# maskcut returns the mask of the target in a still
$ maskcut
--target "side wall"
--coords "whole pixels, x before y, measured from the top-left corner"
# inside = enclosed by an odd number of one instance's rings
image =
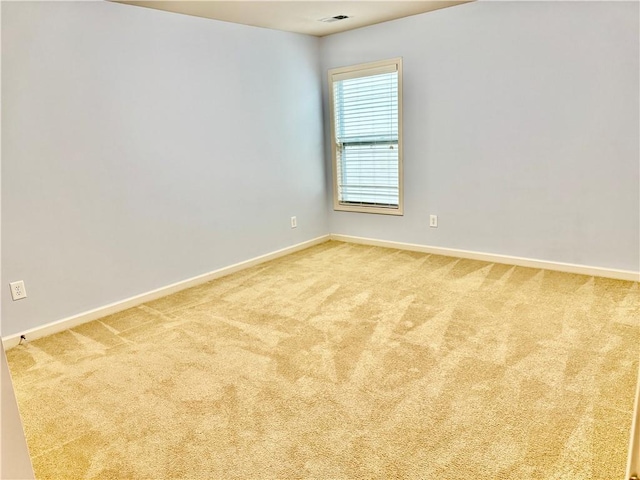
[[[405,216],[399,217],[331,211],[330,217],[331,233],[638,272],[640,259],[639,100],[639,6],[637,2],[476,2],[322,38],[323,74],[330,68],[403,56],[404,118]],[[429,213],[439,216],[439,228],[429,228]],[[327,173],[331,175],[331,151],[327,148]]]
[[[318,38],[209,20],[106,2],[2,2],[2,336],[10,335],[327,234],[322,128],[321,81]],[[25,280],[28,299],[11,302],[8,281]],[[297,215],[298,229],[290,229],[290,216]]]
[[[3,345],[0,341],[0,403],[2,407],[0,413],[0,479],[17,479],[24,480],[33,479],[34,475],[16,399],[14,393],[11,377]]]

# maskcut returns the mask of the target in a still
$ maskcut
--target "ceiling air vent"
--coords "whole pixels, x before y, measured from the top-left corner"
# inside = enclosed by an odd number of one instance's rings
[[[322,22],[329,23],[347,19],[350,17],[346,15],[336,15],[336,16],[324,18],[320,20]]]

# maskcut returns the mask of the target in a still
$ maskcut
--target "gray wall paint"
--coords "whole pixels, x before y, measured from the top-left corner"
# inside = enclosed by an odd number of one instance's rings
[[[336,233],[629,270],[639,269],[638,4],[614,2],[478,2],[319,39],[103,2],[2,3],[2,336],[10,335],[328,233]],[[330,198],[330,162],[323,152],[321,85],[328,68],[400,56],[404,57],[405,217],[332,212]],[[7,283],[25,279],[29,298],[11,303]],[[428,213],[439,214],[440,228],[428,229]],[[289,229],[289,216],[298,216],[299,229]]]
[[[319,55],[319,40],[313,37],[244,26],[105,2],[2,2],[2,335],[14,334],[328,233],[326,213]],[[7,282],[21,279],[26,283],[28,299],[11,302]],[[298,228],[292,231],[289,221],[291,215],[298,216]]]
[[[330,212],[330,231],[334,233],[611,268],[639,271],[639,125],[638,102],[639,39],[638,2],[477,2],[322,38],[323,69],[402,56],[404,73],[405,216],[401,217]],[[439,216],[439,228],[431,229],[427,226],[430,212]],[[330,172],[330,151],[327,147],[327,172]]]

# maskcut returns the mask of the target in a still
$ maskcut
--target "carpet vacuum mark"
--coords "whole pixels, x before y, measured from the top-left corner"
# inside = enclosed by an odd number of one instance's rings
[[[311,248],[7,351],[36,474],[39,479],[438,479],[622,479],[624,474],[640,345],[640,290],[636,283],[330,241]]]

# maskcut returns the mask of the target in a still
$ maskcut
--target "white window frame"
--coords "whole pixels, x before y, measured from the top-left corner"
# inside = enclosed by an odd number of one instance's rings
[[[333,190],[334,210],[341,211],[392,215],[403,215],[403,168],[402,113],[402,57],[392,59],[332,69],[328,70],[328,78],[330,113],[330,120],[333,176]],[[398,73],[398,207],[387,207],[358,205],[341,203],[339,198],[338,183],[338,146],[336,140],[336,132],[334,96],[334,89],[333,84],[334,80],[342,80],[346,78],[357,78],[387,71],[394,65]]]

